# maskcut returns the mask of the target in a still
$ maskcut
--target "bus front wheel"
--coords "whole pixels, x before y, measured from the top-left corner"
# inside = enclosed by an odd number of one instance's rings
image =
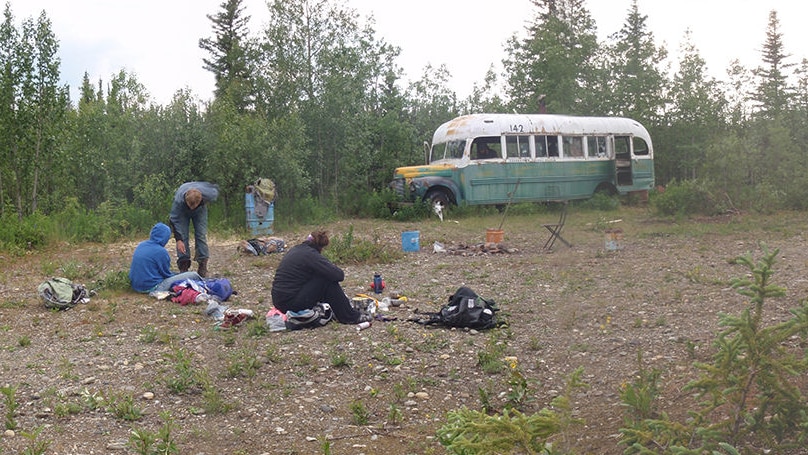
[[[428,199],[431,205],[433,212],[437,215],[442,218],[446,210],[450,204],[451,200],[446,192],[439,190],[435,190],[428,193],[426,198]]]

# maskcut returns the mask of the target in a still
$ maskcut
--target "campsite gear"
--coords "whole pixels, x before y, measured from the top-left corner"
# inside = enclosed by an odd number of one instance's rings
[[[377,299],[366,294],[359,294],[352,299],[352,306],[362,314],[368,314],[372,315],[376,313],[379,303]]]
[[[286,328],[289,330],[299,330],[305,328],[315,328],[325,326],[333,317],[333,311],[328,303],[317,303],[313,308],[297,311],[286,311]]]
[[[220,324],[216,328],[225,329],[238,326],[250,319],[254,318],[254,311],[247,309],[234,309],[228,308],[224,313],[223,318]]]
[[[270,332],[286,331],[285,314],[273,306],[268,312],[266,316],[266,323],[269,328]]]
[[[89,297],[95,292],[89,291],[84,285],[73,283],[70,279],[59,277],[54,277],[40,284],[37,289],[39,295],[44,301],[45,307],[51,309],[67,310],[80,303],[85,303],[89,302]]]
[[[197,273],[198,273],[200,277],[204,278],[207,276],[208,270],[207,268],[208,260],[207,258],[203,259],[198,260],[198,269]]]
[[[447,327],[466,328],[481,330],[489,329],[497,326],[496,314],[499,310],[493,300],[487,300],[479,296],[476,292],[465,286],[461,286],[455,293],[449,296],[448,303],[441,308],[439,312],[421,313],[424,317],[411,318],[410,321],[425,325],[442,325]]]
[[[276,252],[280,253],[286,249],[286,245],[283,239],[276,237],[263,237],[259,238],[254,238],[246,240],[242,240],[236,250],[242,253],[248,253],[257,256],[270,254]]]
[[[367,328],[371,327],[371,322],[367,321],[357,324],[356,328],[358,330],[356,331],[361,331]]]
[[[217,296],[222,301],[227,301],[234,293],[231,282],[226,278],[221,278],[211,278],[205,280],[205,288],[207,289],[208,293]]]
[[[380,273],[375,273],[371,285],[371,289],[377,294],[381,294],[385,286],[384,280],[382,278]]]
[[[218,321],[223,321],[225,312],[229,307],[223,305],[216,299],[210,299],[207,307],[205,313],[207,315]]]

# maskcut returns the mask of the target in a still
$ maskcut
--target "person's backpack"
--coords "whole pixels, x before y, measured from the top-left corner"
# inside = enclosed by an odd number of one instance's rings
[[[448,298],[448,303],[441,308],[439,312],[433,313],[419,313],[426,317],[413,318],[411,321],[426,325],[442,325],[447,327],[466,328],[481,330],[489,329],[497,326],[496,312],[500,311],[493,300],[487,300],[481,297],[475,292],[466,286],[462,286]]]
[[[84,285],[73,283],[70,279],[59,277],[54,277],[40,284],[37,289],[39,295],[43,300],[46,308],[64,310],[69,309],[80,303],[88,303],[91,293]]]
[[[234,292],[230,281],[226,278],[210,278],[205,280],[205,288],[207,289],[208,293],[217,296],[222,301],[227,301]]]
[[[333,317],[333,311],[328,303],[318,303],[312,308],[299,311],[287,311],[285,323],[287,330],[299,330],[305,328],[317,328],[326,325]]]

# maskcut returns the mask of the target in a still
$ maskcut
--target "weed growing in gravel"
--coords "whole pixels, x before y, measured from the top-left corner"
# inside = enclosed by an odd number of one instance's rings
[[[107,411],[111,412],[116,418],[127,421],[135,421],[140,419],[143,415],[142,411],[135,403],[133,396],[130,394],[122,393],[124,394],[110,394],[104,397]]]
[[[251,378],[255,376],[262,363],[253,352],[245,349],[232,354],[229,359],[226,369],[226,376],[231,378],[246,377]]]
[[[403,418],[403,414],[401,410],[395,403],[391,403],[388,408],[388,413],[387,418],[389,425],[398,425],[402,422]]]
[[[6,429],[11,430],[17,429],[17,423],[14,417],[19,406],[16,397],[17,385],[14,386],[6,386],[0,387],[0,393],[3,393],[5,411],[4,420],[4,425]]]
[[[86,387],[80,392],[80,397],[81,401],[87,409],[93,411],[97,409],[103,405],[103,397],[99,393],[95,392],[90,392]]]
[[[18,345],[21,347],[25,347],[30,346],[31,342],[31,341],[30,337],[23,335],[18,340]]]
[[[331,365],[337,368],[350,367],[351,365],[350,360],[345,353],[335,352],[331,354]]]
[[[223,414],[228,412],[236,406],[231,402],[227,401],[223,396],[220,390],[215,387],[209,380],[206,380],[204,384],[202,394],[204,411],[208,414]]]
[[[504,371],[505,365],[503,361],[506,345],[505,343],[500,343],[497,335],[498,331],[493,331],[487,341],[485,349],[478,352],[478,364],[486,374],[496,374]]]
[[[170,353],[166,354],[174,370],[174,375],[166,379],[165,383],[171,392],[176,393],[185,393],[200,386],[200,381],[199,376],[195,371],[192,362],[191,354],[183,349],[179,348]]]
[[[353,423],[357,425],[367,425],[369,422],[370,414],[364,404],[359,400],[351,401],[350,408]]]
[[[39,439],[44,426],[40,426],[30,432],[21,431],[21,435],[29,441],[29,445],[23,450],[22,455],[44,455],[47,451],[51,444],[50,440]]]
[[[131,431],[129,441],[129,445],[138,455],[170,455],[179,453],[179,449],[176,443],[172,438],[172,433],[174,429],[174,423],[173,419],[168,412],[164,412],[159,415],[165,424],[156,432],[152,432],[148,430],[140,428],[136,428]]]

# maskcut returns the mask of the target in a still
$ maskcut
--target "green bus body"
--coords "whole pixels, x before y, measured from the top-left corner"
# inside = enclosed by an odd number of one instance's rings
[[[543,114],[531,115],[508,114],[474,114],[456,118],[440,126],[434,134],[427,165],[396,168],[391,185],[403,201],[427,200],[436,205],[476,205],[585,199],[600,191],[616,194],[646,192],[654,187],[653,147],[648,131],[635,120],[616,117],[580,117]]]

